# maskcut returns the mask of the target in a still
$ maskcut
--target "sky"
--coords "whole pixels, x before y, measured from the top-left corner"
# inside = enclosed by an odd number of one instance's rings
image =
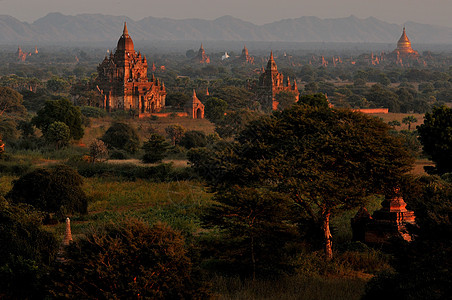
[[[408,21],[452,27],[452,19],[450,15],[452,11],[452,0],[220,0],[99,0],[0,0],[0,14],[10,15],[22,21],[32,22],[52,12],[60,12],[67,15],[74,15],[84,13],[97,13],[120,16],[125,16],[138,20],[148,16],[180,19],[191,18],[198,18],[211,20],[226,15],[230,15],[259,25],[289,18],[295,18],[305,16],[316,16],[320,18],[340,18],[352,15],[361,18],[374,17],[381,20],[401,25]]]

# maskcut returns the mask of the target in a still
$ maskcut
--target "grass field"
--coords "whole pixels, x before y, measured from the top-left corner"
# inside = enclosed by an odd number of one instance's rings
[[[136,129],[142,141],[149,137],[150,129],[161,135],[166,136],[165,128],[171,125],[180,125],[188,131],[191,130],[197,130],[209,134],[214,132],[214,124],[206,119],[193,119],[186,117],[169,117],[153,119],[146,117],[147,118],[124,119],[118,119],[117,121],[126,123],[132,126]],[[91,119],[91,125],[89,128],[85,128],[85,135],[80,141],[80,145],[89,145],[94,139],[99,138],[105,133],[112,123],[117,120],[110,117]]]
[[[408,113],[390,113],[386,114],[371,114],[371,116],[382,118],[382,120],[386,123],[396,120],[400,122],[402,126],[396,126],[395,130],[408,130],[408,125],[402,123],[403,118],[407,117],[408,116],[414,116],[417,120],[417,122],[411,124],[411,130],[415,130],[417,126],[423,124],[424,120],[424,114]]]

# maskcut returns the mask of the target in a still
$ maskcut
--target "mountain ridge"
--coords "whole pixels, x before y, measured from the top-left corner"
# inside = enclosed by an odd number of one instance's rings
[[[352,15],[344,18],[327,18],[323,19],[313,16],[305,16],[297,18],[285,19],[269,23],[258,25],[227,15],[212,20],[198,19],[182,19],[160,18],[150,16],[137,21],[125,16],[115,16],[100,14],[89,14],[67,15],[55,12],[38,19],[32,23],[22,22],[15,18],[8,15],[0,15],[0,44],[38,43],[93,42],[117,40],[121,33],[124,20],[128,23],[129,31],[133,39],[144,41],[251,41],[286,42],[339,42],[362,43],[395,43],[401,35],[402,29],[401,25],[386,22],[373,17],[362,19]],[[452,44],[452,28],[406,21],[407,33],[412,43],[425,44]]]

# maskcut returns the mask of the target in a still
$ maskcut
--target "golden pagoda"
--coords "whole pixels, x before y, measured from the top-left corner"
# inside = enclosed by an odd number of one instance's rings
[[[406,31],[404,26],[402,35],[399,40],[397,44],[397,48],[394,51],[394,53],[400,56],[415,56],[417,57],[419,55],[418,52],[412,49],[411,43],[406,34]]]

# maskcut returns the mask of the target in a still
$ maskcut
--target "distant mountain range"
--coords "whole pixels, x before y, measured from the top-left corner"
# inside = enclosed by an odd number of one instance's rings
[[[224,16],[214,20],[190,19],[180,20],[165,18],[148,17],[138,21],[119,16],[113,16],[98,14],[83,14],[72,16],[55,13],[51,13],[30,24],[6,15],[0,15],[0,44],[6,45],[26,43],[42,44],[44,42],[53,44],[73,42],[97,42],[116,41],[122,33],[124,20],[127,21],[129,32],[133,39],[139,41],[249,41],[314,42],[379,43],[396,43],[402,32],[402,26],[385,22],[372,17],[363,19],[352,16],[344,18],[322,19],[315,17],[302,17],[294,19],[286,19],[262,25],[257,25],[229,16]],[[452,44],[452,28],[416,23],[408,21],[405,25],[407,29],[407,33],[413,44]]]

